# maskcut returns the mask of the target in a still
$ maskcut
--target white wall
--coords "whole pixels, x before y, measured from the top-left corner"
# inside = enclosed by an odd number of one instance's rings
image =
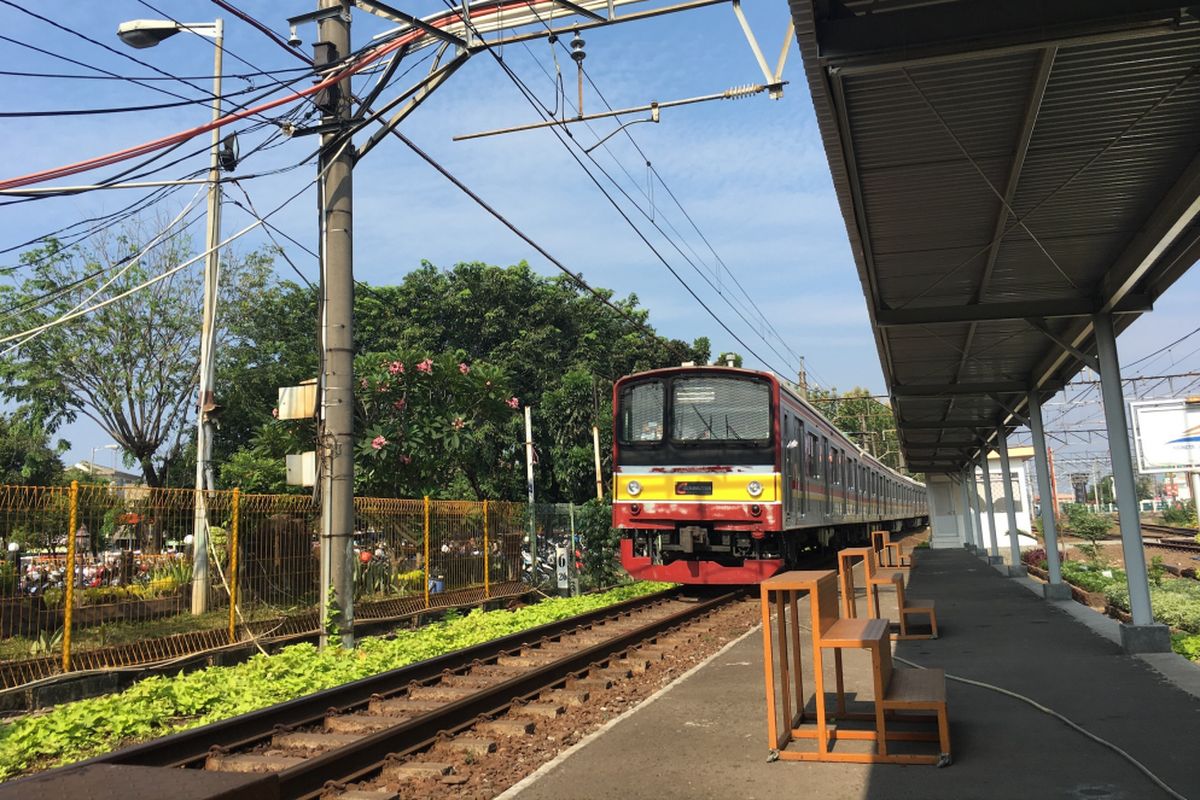
[[[966,538],[962,515],[962,492],[959,484],[943,474],[929,473],[926,478],[932,533],[930,545],[935,548],[948,548],[961,547]]]

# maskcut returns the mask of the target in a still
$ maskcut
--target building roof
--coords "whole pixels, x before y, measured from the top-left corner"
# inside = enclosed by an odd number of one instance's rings
[[[1064,0],[1037,4],[1024,0],[789,0],[826,154],[868,307],[907,465],[914,471],[955,472],[977,457],[982,444],[995,440],[997,423],[1010,430],[1022,423],[1030,389],[1045,400],[1096,356],[1091,314],[1112,311],[1118,333],[1144,312],[1199,257],[1200,234],[1200,20],[1178,4],[1152,0]]]

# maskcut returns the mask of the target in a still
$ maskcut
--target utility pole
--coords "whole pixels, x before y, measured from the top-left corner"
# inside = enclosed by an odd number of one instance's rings
[[[321,544],[322,585],[321,597],[322,645],[330,643],[330,634],[337,633],[343,646],[353,647],[353,568],[352,564],[354,517],[353,490],[353,314],[352,183],[353,151],[344,130],[350,119],[351,86],[348,78],[317,97],[328,132],[322,134],[318,168],[322,259],[320,267],[322,369],[321,380],[321,426],[319,448],[322,469],[321,488]],[[318,68],[350,53],[350,6],[340,0],[318,0],[318,11],[340,10],[319,20],[315,59]]]
[[[206,255],[203,287],[202,326],[200,340],[199,397],[197,416],[196,462],[193,532],[193,574],[191,608],[193,614],[198,615],[208,612],[209,574],[209,527],[206,491],[214,488],[211,465],[213,426],[209,413],[213,407],[213,385],[215,381],[216,308],[219,278],[220,215],[221,211],[219,172],[220,128],[213,127],[211,139],[209,179],[210,183],[207,201]],[[214,121],[221,117],[223,22],[218,19],[213,25],[213,36],[215,45],[212,114]]]
[[[529,514],[529,524],[528,531],[531,562],[531,583],[536,586],[539,582],[536,525],[535,492],[534,475],[534,449],[532,437],[531,407],[527,404],[524,409],[526,469],[527,481],[527,495]]]

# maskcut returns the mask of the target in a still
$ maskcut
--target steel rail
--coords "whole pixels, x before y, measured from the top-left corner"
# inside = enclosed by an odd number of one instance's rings
[[[437,677],[447,670],[463,669],[476,660],[486,660],[548,637],[553,637],[674,598],[681,591],[676,588],[616,604],[581,615],[550,623],[346,684],[197,728],[177,733],[89,759],[61,769],[70,769],[97,764],[113,764],[170,767],[190,766],[203,761],[213,747],[232,749],[248,746],[273,734],[279,727],[294,727],[321,722],[330,707],[347,708],[369,702],[372,696],[390,691],[414,681],[426,681]]]
[[[590,669],[637,644],[726,605],[744,593],[736,590],[654,621],[490,687],[388,729],[371,734],[348,745],[328,751],[279,773],[280,797],[286,800],[307,800],[319,797],[330,782],[359,779],[381,768],[390,758],[422,749],[436,742],[440,734],[468,726],[481,718],[504,711],[516,701],[525,699],[581,672]]]

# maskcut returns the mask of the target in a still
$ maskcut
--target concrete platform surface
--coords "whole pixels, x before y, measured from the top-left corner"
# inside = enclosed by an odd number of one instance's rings
[[[947,685],[954,763],[949,767],[768,762],[761,633],[755,631],[647,705],[633,712],[514,794],[522,800],[711,798],[922,799],[1069,798],[1080,800],[1137,800],[1172,797],[1126,760],[1058,720],[1017,699],[986,689],[950,680]],[[909,593],[936,600],[942,636],[937,640],[899,642],[896,656],[1027,696],[1128,752],[1183,797],[1200,799],[1200,700],[1167,678],[1173,672],[1187,680],[1196,667],[1185,663],[1157,670],[1154,660],[1125,655],[1100,626],[1082,624],[1075,608],[1068,611],[1030,591],[1027,578],[1010,579],[966,551],[922,551],[910,578]],[[847,689],[869,688],[865,659],[847,658]],[[811,654],[804,652],[806,672],[811,670]]]

